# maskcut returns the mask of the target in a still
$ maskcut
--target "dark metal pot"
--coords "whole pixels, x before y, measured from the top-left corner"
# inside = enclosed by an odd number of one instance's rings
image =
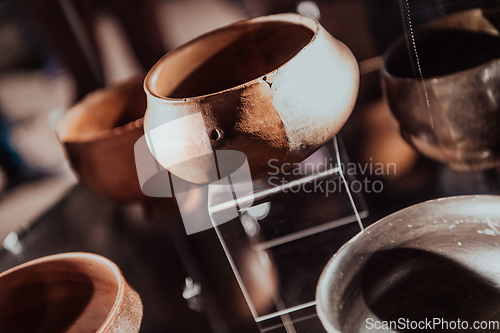
[[[456,17],[445,17],[416,32],[413,40],[411,36],[396,43],[385,54],[382,75],[385,93],[390,107],[400,124],[402,136],[418,151],[428,157],[447,164],[456,170],[484,170],[500,165],[500,38],[497,32],[488,22],[479,10],[456,14]]]

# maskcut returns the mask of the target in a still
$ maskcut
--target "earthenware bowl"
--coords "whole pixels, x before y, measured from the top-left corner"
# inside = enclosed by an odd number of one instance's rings
[[[294,14],[278,14],[235,23],[204,35],[166,54],[150,71],[145,80],[148,105],[144,123],[147,140],[152,153],[161,164],[178,177],[194,183],[207,184],[219,178],[213,150],[236,150],[246,154],[253,178],[265,176],[270,169],[268,164],[271,159],[274,165],[299,162],[314,152],[337,133],[348,118],[354,106],[358,92],[359,74],[357,62],[348,47],[333,37],[314,19]]]
[[[461,196],[434,200],[412,206],[395,213],[373,224],[342,247],[326,265],[319,282],[316,295],[318,314],[328,333],[387,332],[408,332],[401,327],[383,328],[384,322],[389,323],[403,318],[403,323],[431,320],[435,317],[447,322],[467,321],[471,326],[474,321],[491,320],[500,320],[500,196]],[[432,331],[452,332],[437,325]]]
[[[84,253],[64,253],[41,258],[15,267],[0,274],[0,332],[20,332],[73,333],[86,332],[109,333],[134,333],[139,332],[142,316],[142,304],[139,296],[126,282],[117,266],[105,258],[94,254]]]
[[[428,157],[447,164],[454,169],[467,171],[484,170],[500,165],[500,64],[500,38],[497,31],[486,19],[479,9],[436,20],[421,30],[415,31],[414,40],[400,40],[387,51],[384,58],[384,67],[382,73],[384,88],[391,110],[399,121],[402,135],[416,150]]]
[[[124,201],[143,200],[147,198],[141,191],[138,179],[134,155],[134,144],[144,134],[143,127],[143,118],[146,108],[146,97],[142,88],[143,82],[143,77],[135,77],[122,83],[89,94],[80,102],[68,110],[58,124],[57,131],[58,138],[64,145],[68,157],[74,170],[82,183],[98,195],[110,201]]]

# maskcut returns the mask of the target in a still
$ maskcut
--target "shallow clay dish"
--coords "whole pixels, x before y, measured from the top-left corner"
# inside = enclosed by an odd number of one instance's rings
[[[264,177],[269,170],[268,162],[275,158],[274,165],[302,161],[334,136],[346,122],[354,106],[358,92],[359,74],[357,62],[348,47],[333,37],[314,19],[294,14],[279,14],[235,23],[204,35],[168,53],[149,72],[145,80],[148,104],[144,125],[150,149],[160,164],[177,176],[187,181],[202,184],[214,181],[217,175],[213,154],[214,150],[236,150],[246,154],[253,178]]]
[[[101,197],[111,201],[122,201],[143,200],[147,198],[141,191],[137,174],[134,155],[134,144],[144,134],[143,127],[143,118],[146,108],[146,97],[142,88],[143,82],[143,77],[135,77],[122,83],[89,94],[80,102],[66,112],[57,127],[57,136],[64,145],[68,157],[81,182]]]
[[[500,321],[500,196],[462,196],[435,200],[415,205],[388,216],[369,227],[342,247],[329,262],[323,272],[318,285],[316,294],[318,314],[326,330],[331,333],[384,332],[410,332],[400,326],[396,329],[375,329],[376,321],[381,328],[383,321],[397,321],[401,318],[416,322],[427,319],[439,318],[448,322],[467,321],[471,326],[474,321]],[[447,332],[457,331],[436,326],[432,331]]]
[[[142,304],[139,296],[126,282],[117,266],[105,258],[94,254],[84,253],[64,253],[41,258],[15,267],[0,274],[0,332],[77,333],[85,332],[110,333],[134,333],[139,332],[142,315]]]

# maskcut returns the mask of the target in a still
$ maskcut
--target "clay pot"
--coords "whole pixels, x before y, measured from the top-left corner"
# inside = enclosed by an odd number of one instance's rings
[[[414,53],[412,41],[401,40],[393,45],[385,54],[382,74],[386,95],[391,109],[400,124],[402,136],[418,151],[428,157],[447,164],[457,170],[472,171],[489,169],[500,165],[500,94],[498,88],[500,84],[500,38],[497,31],[486,19],[480,10],[473,10],[442,18],[415,32],[414,41],[418,55],[418,65],[414,54],[408,53],[408,46]]]
[[[144,113],[146,109],[146,97],[142,88],[143,82],[142,77],[135,77],[122,83],[89,94],[82,101],[75,105],[66,112],[57,127],[57,136],[64,145],[68,157],[74,170],[82,183],[98,195],[110,201],[122,201],[143,200],[147,198],[141,191],[137,174],[134,155],[134,144],[144,133],[142,125]]]
[[[150,71],[145,80],[148,104],[144,125],[150,149],[160,164],[182,179],[199,184],[209,183],[217,179],[217,168],[213,154],[214,150],[236,150],[246,154],[253,179],[265,176],[270,170],[268,162],[274,158],[273,165],[300,162],[315,151],[336,134],[347,120],[354,106],[358,92],[359,74],[357,63],[349,48],[334,38],[314,19],[294,14],[279,14],[235,23],[204,35],[166,54]]]
[[[435,318],[456,323],[457,319],[468,321],[471,326],[474,321],[491,320],[500,320],[500,260],[500,196],[461,196],[435,200],[415,205],[393,214],[372,225],[343,246],[326,265],[319,282],[316,293],[318,314],[326,330],[331,333],[382,332],[404,332],[412,330],[400,327],[382,328],[382,321],[397,321],[402,318],[411,322]],[[456,331],[438,326],[428,331],[450,332]],[[377,321],[379,330],[373,328]]]
[[[75,333],[79,332],[118,333],[127,333],[138,332],[142,318],[142,304],[138,294],[127,284],[117,266],[105,258],[97,255],[86,253],[64,253],[37,259],[13,268],[0,274],[0,332],[6,332]]]

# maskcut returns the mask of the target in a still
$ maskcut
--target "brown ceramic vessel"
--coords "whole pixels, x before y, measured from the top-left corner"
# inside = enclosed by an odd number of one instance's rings
[[[81,182],[101,197],[111,201],[122,201],[143,200],[147,198],[141,191],[137,174],[134,155],[134,144],[144,134],[143,127],[143,118],[146,108],[146,97],[142,88],[143,82],[143,77],[135,77],[122,83],[89,94],[80,102],[68,110],[59,123],[57,129],[57,136],[64,145],[68,157]]]
[[[357,62],[348,47],[333,37],[314,19],[294,14],[278,14],[235,23],[204,35],[168,53],[149,72],[145,80],[148,104],[144,125],[150,149],[160,164],[182,179],[199,184],[211,183],[217,174],[213,156],[213,150],[236,150],[246,154],[253,178],[265,176],[269,170],[269,161],[274,158],[273,165],[299,162],[314,152],[337,133],[347,120],[354,106],[358,92],[359,74]]]
[[[8,270],[0,274],[0,332],[77,333],[87,332],[106,333],[134,333],[139,332],[142,315],[142,304],[139,296],[126,282],[117,266],[106,258],[94,254],[84,253],[64,253],[37,259]]]

